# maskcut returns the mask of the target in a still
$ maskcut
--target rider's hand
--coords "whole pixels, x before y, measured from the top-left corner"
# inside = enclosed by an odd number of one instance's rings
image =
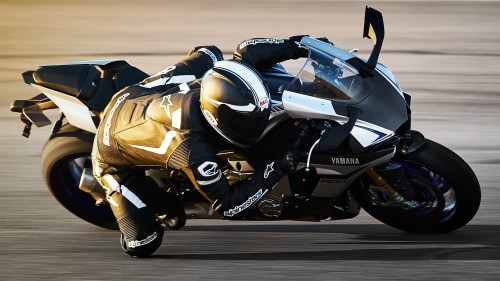
[[[343,72],[343,70],[333,61],[319,61],[317,62],[313,62],[312,65],[313,66],[316,77],[331,77],[336,78],[342,76]]]
[[[283,174],[287,174],[295,171],[297,167],[298,161],[298,154],[294,152],[290,151],[289,151],[279,158],[278,163]]]
[[[289,37],[289,41],[290,40],[297,42],[299,42],[301,41],[303,37],[311,37],[308,35],[297,35]],[[329,44],[331,45],[333,45],[335,44],[328,39],[329,38],[323,37],[319,37],[314,39],[318,40]]]
[[[207,45],[203,46],[197,46],[190,50],[188,54],[188,58],[190,56],[201,49],[205,49],[209,51],[214,55],[217,60],[218,61],[219,61],[223,60],[223,56],[222,52],[218,47],[211,45]],[[209,53],[205,52],[203,52],[207,54]]]

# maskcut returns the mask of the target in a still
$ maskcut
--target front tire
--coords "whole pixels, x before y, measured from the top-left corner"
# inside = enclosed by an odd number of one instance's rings
[[[354,197],[364,210],[378,220],[388,225],[401,230],[413,233],[447,233],[460,228],[466,224],[474,217],[480,206],[481,194],[479,183],[474,173],[464,160],[447,148],[430,140],[426,140],[425,144],[418,150],[406,155],[398,154],[392,159],[405,169],[405,174],[412,187],[411,192],[402,192],[408,199],[417,201],[421,206],[411,209],[405,209],[401,207],[389,207],[376,204],[369,199],[368,191],[371,180],[367,178],[363,179],[363,184],[352,190]]]
[[[81,130],[68,124],[62,127],[60,131],[52,135],[45,145],[42,151],[41,160],[42,173],[47,186],[55,198],[68,210],[80,218],[88,222],[101,227],[109,229],[118,229],[116,220],[109,206],[95,206],[95,201],[89,194],[79,189],[79,183],[84,168],[91,168],[91,154],[94,134]]]

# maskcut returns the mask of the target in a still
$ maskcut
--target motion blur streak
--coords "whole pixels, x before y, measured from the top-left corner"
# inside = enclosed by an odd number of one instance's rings
[[[144,280],[182,280],[219,279],[254,280],[257,276],[272,280],[320,280],[393,279],[474,280],[496,279],[500,273],[500,186],[500,62],[500,34],[496,28],[500,25],[500,1],[300,1],[296,0],[138,1],[1,0],[0,5],[0,86],[1,92],[0,133],[0,280],[126,280],[136,278]],[[217,44],[229,59],[231,51],[243,40],[254,37],[286,37],[299,34],[327,37],[345,49],[359,48],[361,56],[367,57],[372,46],[370,41],[362,38],[363,10],[367,3],[384,14],[386,34],[380,61],[391,68],[405,91],[412,95],[414,118],[413,126],[430,138],[450,147],[470,164],[479,178],[483,193],[481,209],[469,225],[449,235],[409,235],[383,225],[364,215],[350,221],[318,224],[289,222],[282,223],[211,221],[188,221],[187,226],[179,232],[167,231],[155,258],[144,260],[130,259],[119,251],[117,233],[92,226],[69,213],[48,194],[40,174],[39,153],[50,128],[33,129],[29,141],[21,137],[22,127],[16,115],[6,109],[13,99],[32,97],[36,92],[22,82],[21,73],[38,65],[62,63],[72,61],[115,58],[126,59],[148,73],[155,73],[180,59],[195,45]]]

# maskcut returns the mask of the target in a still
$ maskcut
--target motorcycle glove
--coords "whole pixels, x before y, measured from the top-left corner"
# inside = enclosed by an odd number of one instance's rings
[[[239,44],[233,55],[233,59],[236,60],[244,61],[257,69],[264,69],[281,62],[292,59],[296,59],[308,56],[308,47],[296,41],[288,39],[272,38],[251,38],[253,39],[246,40]]]
[[[284,155],[279,158],[278,163],[283,174],[287,174],[295,171],[297,167],[298,163],[298,157],[297,153],[289,151]]]
[[[308,35],[297,35],[289,37],[289,41],[290,40],[297,42],[300,42],[303,38],[304,37],[311,37]],[[334,43],[330,41],[327,37],[319,37],[314,39],[327,43],[331,45],[334,45]]]
[[[202,52],[209,55],[212,59],[214,62],[223,60],[223,56],[222,52],[218,47],[211,45],[207,46],[197,46],[190,50],[187,56],[189,57],[190,56],[194,53],[198,51]]]

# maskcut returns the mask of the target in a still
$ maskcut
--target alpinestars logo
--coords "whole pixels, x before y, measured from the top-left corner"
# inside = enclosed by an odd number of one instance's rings
[[[247,208],[251,206],[261,198],[267,191],[266,189],[265,193],[261,188],[258,192],[249,198],[244,203],[229,210],[224,212],[224,216],[231,217],[241,212]]]
[[[200,175],[204,177],[209,180],[197,180],[198,185],[209,185],[220,180],[222,176],[222,172],[221,171],[217,165],[217,163],[209,161],[207,161],[200,165],[197,169]],[[210,179],[207,178],[209,178],[215,177],[216,178]]]
[[[156,232],[152,232],[154,233],[142,240],[137,240],[128,242],[128,244],[127,244],[129,248],[134,248],[148,244],[158,237],[158,235]]]
[[[264,178],[267,179],[269,175],[273,170],[274,172],[274,168],[273,167],[275,162],[271,162],[273,163],[268,164],[264,173]]]
[[[202,48],[197,51],[202,52],[210,56],[212,60],[214,63],[218,61],[218,60],[214,54],[208,49],[204,48]]]
[[[248,40],[244,42],[239,45],[239,49],[243,49],[245,47],[249,45],[264,44],[262,43],[273,44],[280,44],[284,43],[284,39],[269,38],[266,38],[262,39],[254,39]]]
[[[202,176],[207,177],[211,177],[217,174],[219,171],[217,164],[217,163],[209,161],[207,161],[198,167],[198,171]]]
[[[164,96],[162,102],[160,103],[160,107],[163,107],[167,115],[170,119],[172,119],[170,110],[170,106],[173,105],[170,99],[171,99],[171,95],[166,95],[168,96]]]
[[[359,165],[360,163],[358,158],[351,158],[337,157],[333,157],[331,158],[333,165]]]
[[[104,145],[109,146],[110,146],[109,131],[111,126],[111,122],[113,118],[114,113],[118,107],[126,98],[126,97],[130,95],[130,93],[125,93],[118,98],[113,106],[110,111],[107,118],[104,128],[104,132],[103,141]]]

